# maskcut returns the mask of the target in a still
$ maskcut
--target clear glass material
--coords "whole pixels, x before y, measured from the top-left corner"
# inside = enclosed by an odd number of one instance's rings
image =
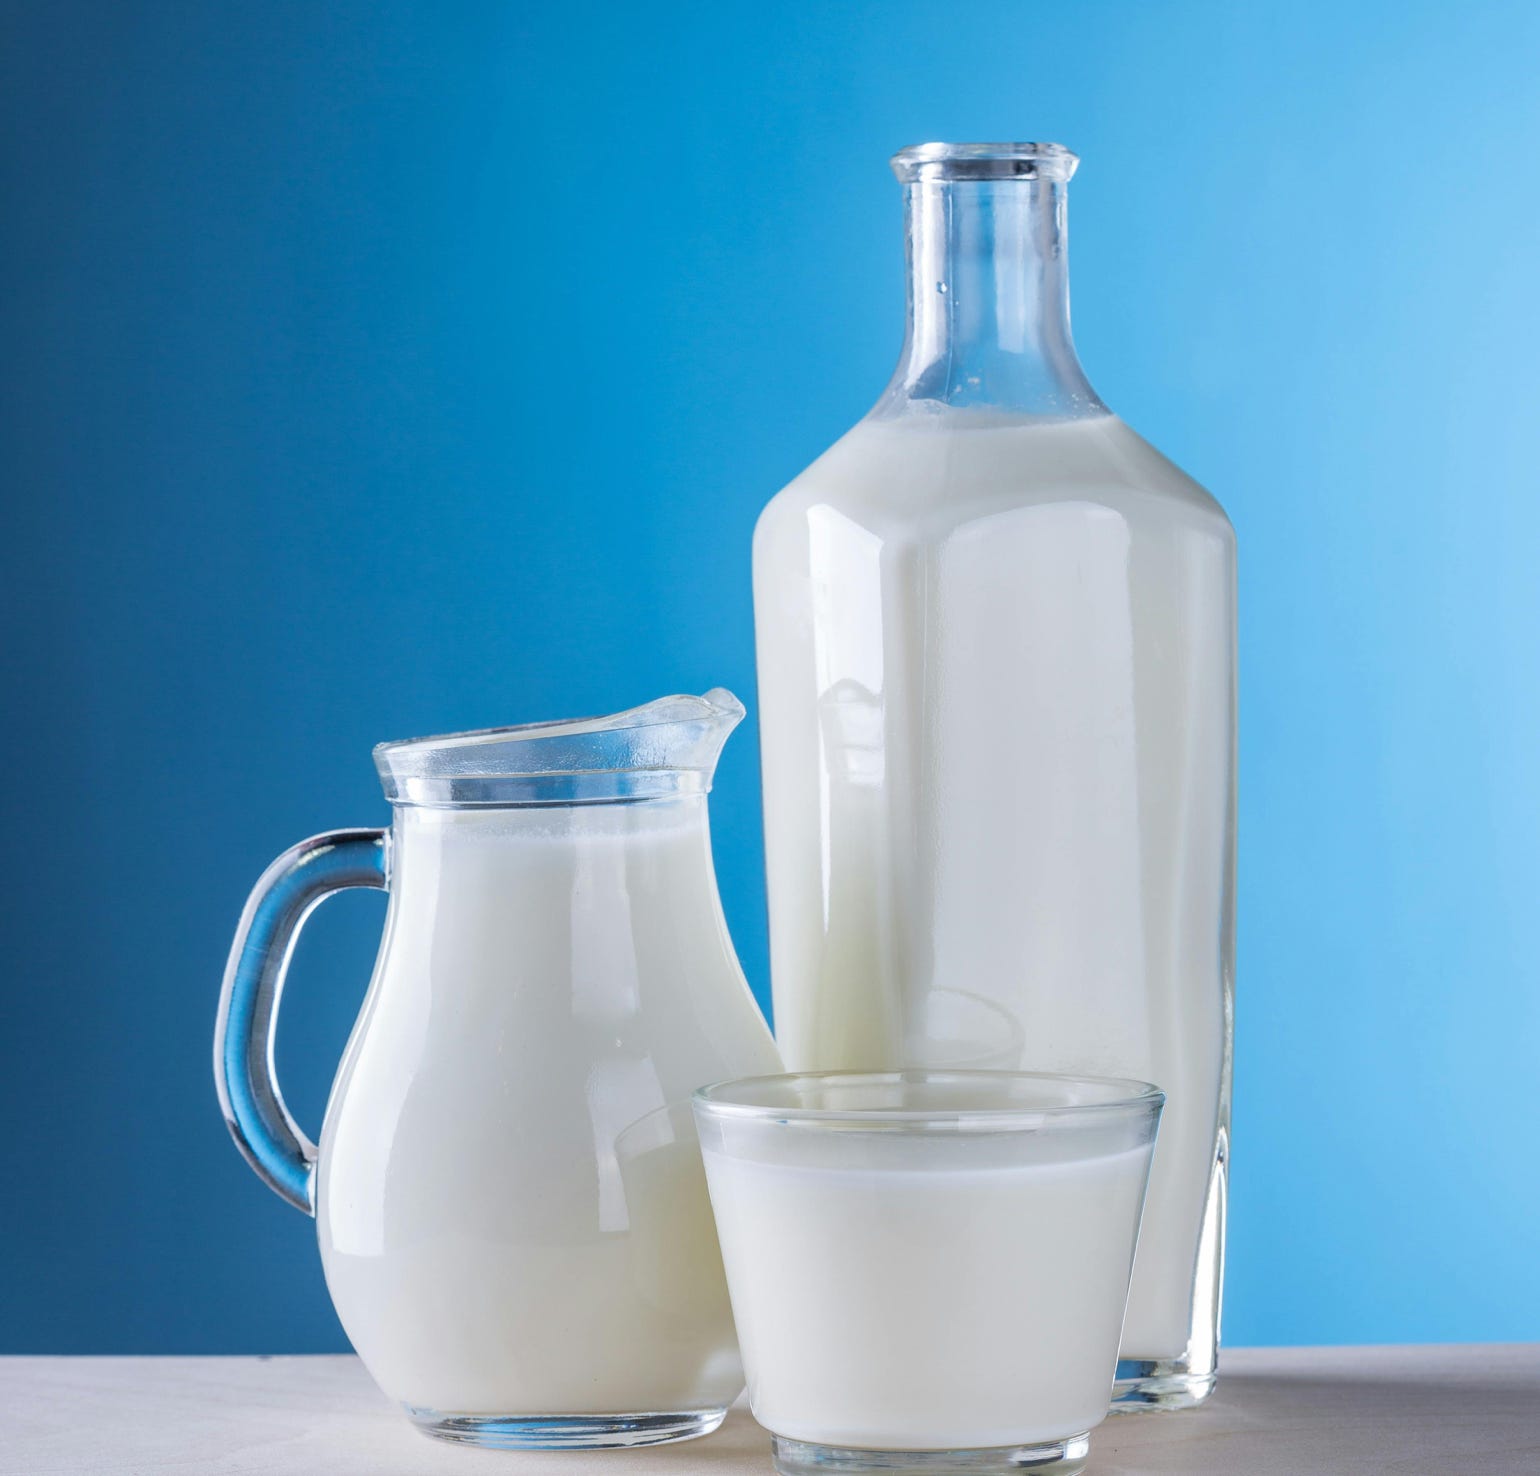
[[[930,408],[971,406],[1059,417],[1093,416],[1106,413],[1080,366],[1070,332],[1065,189],[1079,162],[1075,155],[1057,144],[928,144],[902,151],[893,160],[894,171],[905,187],[908,283],[905,343],[893,379],[873,415],[900,418],[917,401]]]
[[[776,1050],[745,983],[722,917],[712,865],[706,798],[719,749],[743,712],[729,693],[668,699],[613,717],[382,745],[375,756],[396,813],[391,831],[336,832],[296,846],[265,873],[245,911],[226,975],[215,1048],[216,1081],[233,1135],[254,1166],[286,1199],[315,1215],[327,1283],[343,1326],[374,1378],[424,1432],[458,1443],[541,1448],[623,1446],[685,1438],[714,1430],[743,1381],[688,1098],[698,1085],[723,1075],[780,1069]],[[330,892],[351,885],[387,886],[390,905],[375,973],[334,1085],[317,1148],[292,1123],[272,1071],[272,1026],[295,933],[310,909]]]
[[[707,793],[724,741],[745,713],[733,694],[718,687],[702,696],[671,696],[613,715],[552,723],[529,724],[378,744],[373,754],[388,799],[393,803],[457,808],[598,803]]]
[[[1087,1455],[1089,1432],[1107,1413],[1142,1204],[1163,1097],[1141,1082],[1008,1073],[914,1072],[793,1075],[725,1083],[696,1093],[695,1112],[755,1418],[773,1434],[776,1466],[786,1476],[823,1471],[1079,1471]]]
[[[1156,1082],[1169,1094],[1124,1331],[1121,1403],[1195,1403],[1212,1388],[1217,1358],[1229,1128],[1233,974],[1235,547],[1231,526],[1215,500],[1108,411],[1089,386],[1070,337],[1065,199],[1075,156],[1049,144],[931,144],[899,153],[909,270],[905,345],[892,380],[871,413],[766,506],[755,531],[754,577],[774,1013],[782,1053],[791,1070],[972,1066],[1118,1075]]]

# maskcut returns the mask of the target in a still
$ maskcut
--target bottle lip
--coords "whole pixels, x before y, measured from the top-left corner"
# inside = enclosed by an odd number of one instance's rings
[[[1065,146],[1050,142],[986,142],[964,143],[929,142],[906,147],[892,156],[891,165],[897,178],[905,184],[924,181],[1031,179],[1067,181],[1076,171],[1080,158]]]

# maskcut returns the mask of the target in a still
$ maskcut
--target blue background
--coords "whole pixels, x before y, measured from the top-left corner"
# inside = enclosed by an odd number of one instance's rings
[[[0,912],[0,1347],[9,1352],[318,1350],[340,1347],[308,1222],[262,1188],[234,1153],[214,1103],[208,1049],[223,955],[246,889],[276,851],[319,828],[385,821],[368,749],[382,738],[600,710],[723,682],[753,704],[749,534],[760,505],[869,407],[897,354],[902,314],[900,199],[886,155],[923,138],[1058,138],[1086,160],[1071,193],[1077,340],[1102,397],[1222,497],[1242,545],[1242,858],[1235,1176],[1226,1335],[1236,1343],[1540,1338],[1535,1070],[1540,1033],[1536,438],[1540,421],[1540,8],[1489,3],[628,5],[423,3],[3,6],[3,306],[4,900]],[[383,902],[360,893],[323,908],[300,949],[278,1052],[291,1103],[312,1132],[369,969]],[[753,725],[730,743],[712,807],[724,902],[756,990],[767,982]]]

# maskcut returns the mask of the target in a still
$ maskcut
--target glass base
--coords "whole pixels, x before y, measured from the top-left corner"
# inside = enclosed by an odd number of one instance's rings
[[[800,1441],[777,1435],[772,1437],[774,1466],[781,1476],[838,1476],[842,1473],[902,1472],[907,1476],[989,1476],[993,1473],[1015,1473],[1026,1476],[1041,1472],[1060,1476],[1073,1476],[1084,1469],[1089,1451],[1089,1436],[1083,1433],[1060,1441],[1027,1445],[950,1450],[897,1451],[839,1447]]]
[[[406,1413],[417,1429],[433,1438],[453,1443],[499,1449],[601,1449],[634,1447],[686,1440],[709,1434],[719,1428],[727,1412],[725,1407],[675,1412],[645,1412],[622,1414],[508,1416],[453,1414],[405,1405]]]
[[[1117,1366],[1110,1412],[1125,1413],[1148,1409],[1173,1410],[1196,1407],[1212,1393],[1216,1380],[1215,1372],[1196,1373],[1186,1359],[1119,1359]]]

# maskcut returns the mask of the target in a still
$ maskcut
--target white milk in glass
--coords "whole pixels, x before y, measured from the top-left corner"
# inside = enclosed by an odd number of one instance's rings
[[[1224,513],[1207,493],[1109,413],[1062,419],[914,404],[861,422],[765,508],[755,535],[754,570],[775,1024],[789,1070],[970,1066],[1112,1075],[1153,1081],[1168,1093],[1123,1337],[1123,1355],[1211,1375],[1224,1195],[1232,872],[1234,540]],[[1036,1234],[1022,1187],[1016,1256],[1031,1259]],[[960,1234],[992,1235],[959,1212]]]
[[[995,1162],[946,1164],[955,1143],[909,1138],[884,1143],[880,1166],[816,1165],[777,1156],[773,1142],[758,1159],[707,1148],[706,1163],[755,1418],[779,1436],[830,1446],[912,1451],[974,1449],[1057,1441],[1086,1432],[1106,1416],[1149,1145],[1078,1159],[1021,1162],[1019,1142],[1005,1135]]]
[[[381,1388],[414,1409],[535,1414],[698,1409],[729,1404],[743,1383],[700,1157],[684,1103],[704,1079],[779,1070],[773,1044],[749,998],[717,902],[703,797],[645,803],[477,810],[398,808],[391,912],[379,967],[338,1080],[323,1136],[317,1214],[326,1279],[343,1325]]]

